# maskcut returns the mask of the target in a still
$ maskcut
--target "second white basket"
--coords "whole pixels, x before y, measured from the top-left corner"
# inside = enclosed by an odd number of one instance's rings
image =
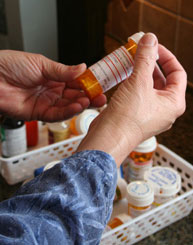
[[[178,197],[160,206],[153,209],[142,215],[137,217],[118,227],[109,232],[104,234],[101,241],[101,245],[114,245],[129,244],[133,244],[177,221],[188,215],[193,209],[193,166],[189,163],[167,148],[162,145],[158,145],[155,155],[154,160],[154,165],[166,166],[174,168],[181,175],[182,183],[182,187]],[[126,200],[122,200],[122,202],[114,206],[112,217],[116,216],[121,212],[128,213],[128,205]],[[124,170],[125,174],[128,171],[125,166]]]

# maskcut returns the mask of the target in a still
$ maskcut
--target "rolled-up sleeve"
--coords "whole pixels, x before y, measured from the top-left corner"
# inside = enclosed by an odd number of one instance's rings
[[[16,245],[41,244],[59,245],[70,244],[99,244],[102,233],[111,215],[114,195],[116,187],[116,180],[117,176],[116,165],[112,157],[104,152],[98,151],[82,151],[68,158],[61,160],[61,162],[21,187],[13,197],[0,203],[0,245],[12,244]]]

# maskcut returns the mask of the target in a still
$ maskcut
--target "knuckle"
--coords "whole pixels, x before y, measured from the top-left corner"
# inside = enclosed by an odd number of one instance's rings
[[[44,55],[40,54],[35,54],[35,55],[37,59],[38,60],[42,61],[43,60],[46,58]]]
[[[55,71],[57,75],[57,73],[60,74],[63,72],[63,65],[60,63],[59,63],[55,66]]]
[[[152,55],[138,54],[137,58],[141,63],[142,61],[143,65],[148,66],[150,66],[152,62],[156,61],[155,60],[155,57]]]

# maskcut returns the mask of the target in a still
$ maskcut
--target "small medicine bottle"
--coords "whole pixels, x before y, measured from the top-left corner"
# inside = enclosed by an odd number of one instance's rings
[[[116,191],[115,193],[114,202],[116,202],[126,197],[127,189],[127,185],[126,181],[122,178],[120,178],[122,177],[118,178],[117,183]]]
[[[101,60],[96,63],[90,67],[81,75],[77,79],[77,80],[82,88],[90,99],[91,99],[107,91],[124,80],[130,76],[133,70],[134,62],[134,57],[137,49],[137,45],[139,41],[144,34],[143,32],[139,32],[128,38],[128,42],[124,45],[114,51],[110,54],[106,56]]]
[[[149,184],[144,181],[135,181],[128,184],[127,189],[128,210],[129,215],[132,217],[136,217],[150,210],[153,202],[154,200],[154,194],[153,189],[150,184]]]
[[[126,223],[130,220],[132,220],[132,217],[127,214],[123,213],[120,214],[115,217],[109,222],[105,228],[105,232],[107,232],[121,225]]]
[[[24,121],[6,117],[3,121],[1,125],[1,146],[2,156],[5,157],[10,157],[24,153],[27,151],[26,129],[25,123]]]
[[[100,113],[96,110],[92,109],[88,109],[86,110],[85,110],[79,115],[72,118],[70,122],[70,130],[72,134],[77,135],[88,133],[87,132],[91,123],[99,114]]]
[[[36,146],[38,143],[38,121],[28,121],[30,122],[25,122],[26,126],[27,143],[28,148],[29,147],[32,146]]]
[[[164,167],[156,166],[158,167],[154,167],[146,172],[145,172],[144,176],[144,180],[151,185],[154,190],[154,201],[153,206],[158,206],[166,202],[171,200],[176,197],[177,194],[181,188],[181,176],[173,169],[168,167]]]
[[[52,123],[47,123],[48,127],[48,140],[49,144],[52,144],[57,142],[62,141],[69,138],[71,133],[70,134],[69,122],[67,121],[62,121],[64,122]]]
[[[127,159],[128,165],[128,182],[139,180],[143,180],[145,171],[151,169],[153,161],[153,155],[157,147],[157,144],[156,139],[154,136],[144,141],[140,144],[132,151]]]

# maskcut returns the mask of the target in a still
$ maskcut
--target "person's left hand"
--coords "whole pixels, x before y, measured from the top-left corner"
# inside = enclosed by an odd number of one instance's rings
[[[34,119],[50,122],[64,120],[69,118],[81,112],[91,104],[93,107],[100,107],[106,103],[106,96],[100,95],[91,102],[80,89],[79,85],[76,83],[75,78],[85,71],[86,67],[85,63],[77,66],[67,66],[53,61],[41,55],[9,50],[4,50],[0,52],[0,113],[25,120],[36,120]]]

